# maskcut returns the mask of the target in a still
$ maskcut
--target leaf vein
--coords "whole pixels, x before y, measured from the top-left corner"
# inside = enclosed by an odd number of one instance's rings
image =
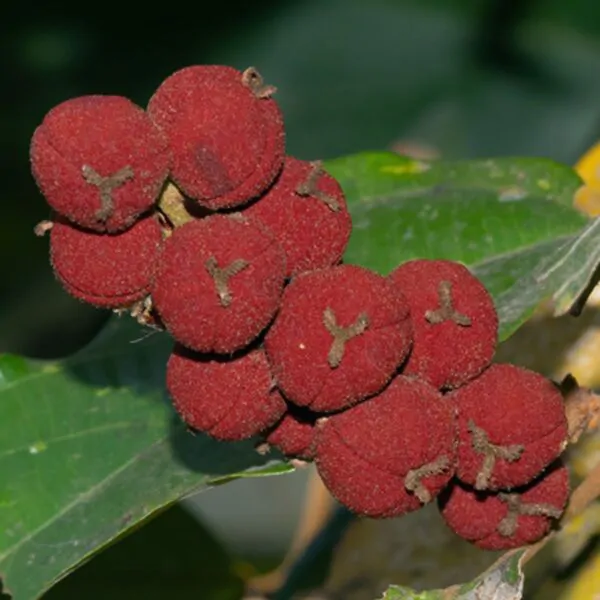
[[[137,454],[127,461],[120,467],[111,472],[108,476],[86,490],[77,495],[75,499],[38,527],[22,538],[6,550],[0,556],[0,564],[39,534],[49,527],[62,517],[67,514],[81,503],[87,502],[99,491],[107,484],[122,473],[139,459],[139,454]]]

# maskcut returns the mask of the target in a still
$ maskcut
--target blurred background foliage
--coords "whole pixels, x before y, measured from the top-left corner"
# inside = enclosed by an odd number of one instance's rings
[[[544,156],[571,163],[600,136],[600,3],[596,0],[304,0],[255,0],[251,2],[197,2],[188,6],[107,2],[8,3],[3,9],[0,38],[2,79],[0,152],[4,185],[3,217],[0,221],[0,256],[5,267],[0,282],[0,350],[40,357],[66,356],[88,340],[108,316],[69,298],[53,279],[47,258],[47,240],[34,237],[32,227],[49,213],[29,174],[28,145],[34,129],[52,106],[73,96],[94,93],[126,95],[143,106],[163,78],[188,64],[220,63],[242,68],[254,64],[279,90],[277,97],[286,116],[289,152],[305,159],[328,158],[368,149],[403,148],[455,158],[509,155]],[[197,556],[191,550],[187,560],[166,559],[161,564],[126,560],[137,552],[121,552],[112,559],[115,578],[148,597],[237,598],[242,567],[232,575],[227,551],[244,558],[247,569],[259,571],[276,562],[288,542],[301,507],[306,473],[289,477],[235,483],[200,497],[193,512],[204,515],[230,550],[215,550],[213,536],[204,529],[196,531]],[[146,542],[124,541],[160,555],[172,551],[169,540],[190,528],[178,508],[171,528],[153,524],[155,535],[145,532]],[[49,595],[53,598],[74,597],[93,590],[94,573],[112,571],[108,566],[97,566],[103,555]],[[223,587],[214,584],[200,592],[192,584],[204,575],[197,562],[209,554],[223,569]],[[159,586],[183,581],[189,574],[191,583],[172,596]],[[156,597],[147,591],[159,585]]]

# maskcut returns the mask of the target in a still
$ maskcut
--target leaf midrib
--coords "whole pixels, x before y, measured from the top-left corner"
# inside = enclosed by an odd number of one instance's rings
[[[47,446],[67,441],[71,441],[91,434],[116,431],[122,429],[126,429],[135,425],[131,422],[122,421],[120,422],[107,424],[86,429],[44,440],[44,444]],[[23,451],[28,451],[32,444],[28,444],[15,448],[13,448],[0,452],[0,460]]]

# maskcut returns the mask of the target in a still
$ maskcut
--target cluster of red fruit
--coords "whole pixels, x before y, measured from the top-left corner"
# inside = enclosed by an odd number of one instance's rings
[[[258,436],[287,456],[314,461],[325,484],[339,501],[358,514],[374,517],[400,516],[438,498],[443,517],[458,534],[483,548],[507,548],[538,540],[561,514],[569,492],[567,469],[556,462],[566,445],[567,427],[561,393],[550,381],[535,373],[506,364],[491,364],[496,347],[498,322],[493,302],[483,285],[461,264],[443,260],[413,260],[401,265],[387,277],[357,266],[340,263],[351,232],[351,221],[341,187],[320,165],[285,156],[284,123],[270,87],[252,67],[243,72],[225,66],[194,66],[177,71],[159,86],[145,110],[119,96],[87,96],[66,101],[50,111],[35,132],[31,143],[31,171],[56,216],[38,227],[50,231],[51,260],[56,276],[72,296],[97,306],[123,310],[167,330],[176,342],[167,366],[167,387],[176,409],[190,427],[220,440],[234,441]]]

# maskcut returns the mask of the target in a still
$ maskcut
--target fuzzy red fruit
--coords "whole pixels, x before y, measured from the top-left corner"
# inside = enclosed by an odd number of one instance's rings
[[[524,488],[515,489],[511,492],[481,493],[457,481],[439,497],[440,511],[445,521],[455,533],[482,549],[499,550],[514,548],[533,543],[544,537],[548,533],[553,522],[561,516],[569,496],[569,476],[567,468],[560,463]]]
[[[254,340],[269,323],[277,310],[284,285],[285,259],[282,248],[267,228],[258,221],[238,215],[213,215],[200,220],[189,222],[175,229],[165,243],[152,291],[153,302],[160,317],[166,328],[176,340],[186,347],[202,352],[230,353],[242,348]]]
[[[269,445],[276,448],[285,455],[291,458],[296,458],[304,460],[313,460],[315,451],[316,423],[322,415],[301,407],[289,405],[283,416],[266,435],[265,440]]]
[[[285,161],[283,171],[271,188],[256,202],[248,207],[244,213],[260,219],[275,233],[286,253],[288,278],[305,271],[328,267],[336,264],[341,260],[349,239],[352,227],[351,218],[347,208],[343,192],[337,181],[330,175],[323,171],[319,163],[311,163],[288,156]]]
[[[160,226],[154,217],[148,217],[139,221],[131,228],[119,234],[102,234],[80,229],[66,222],[57,221],[53,224],[50,234],[50,257],[54,272],[57,278],[71,295],[85,302],[99,307],[112,308],[128,307],[148,294],[157,264],[162,242],[162,232]]]
[[[187,67],[176,72],[166,79],[155,92],[148,105],[148,111],[152,119],[168,136],[174,159],[171,176],[185,194],[212,210],[234,207],[245,203],[265,190],[280,171],[285,153],[285,141],[283,119],[277,103],[271,98],[274,88],[264,85],[259,74],[251,68],[241,72],[231,67],[209,65]]]
[[[285,401],[273,387],[269,366],[263,351],[259,349],[228,359],[216,356],[195,354],[177,344],[167,363],[167,388],[176,410],[190,427],[223,441],[233,441],[251,438],[280,419],[286,408]]]
[[[319,473],[330,492],[345,506],[359,515],[374,517],[393,517],[415,510],[435,498],[447,484],[454,473],[456,432],[453,406],[443,398],[440,392],[425,382],[398,375],[383,392],[367,401],[340,413],[331,416],[319,424],[317,432],[316,462]]]
[[[458,413],[459,442],[457,476],[464,482],[480,490],[508,489],[527,484],[560,455],[565,447],[568,433],[562,394],[550,380],[535,372],[509,364],[493,364],[476,379],[448,396],[455,402]]]
[[[130,227],[140,215],[151,208],[158,196],[168,173],[171,157],[166,139],[142,109],[124,97],[93,95],[67,100],[51,110],[34,133],[30,147],[31,169],[38,185],[50,206],[60,214],[82,227],[102,232],[117,232]]]
[[[292,280],[285,290],[276,320],[265,339],[265,346],[277,384],[288,399],[299,406],[305,406],[317,412],[328,412],[343,409],[381,390],[408,354],[413,336],[408,307],[402,296],[387,279],[369,270],[354,265],[340,265],[331,268],[304,273]]]
[[[404,369],[404,374],[417,376],[442,389],[457,388],[480,374],[491,362],[496,348],[498,332],[498,320],[493,300],[481,282],[462,264],[446,260],[415,259],[399,266],[388,277],[402,291],[410,306],[414,332],[414,343],[410,357]]]

